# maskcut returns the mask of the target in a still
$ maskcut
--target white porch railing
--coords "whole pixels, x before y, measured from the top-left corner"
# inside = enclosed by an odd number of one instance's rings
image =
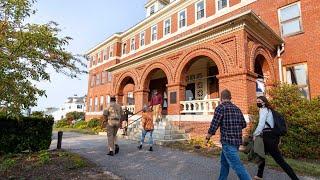
[[[209,99],[205,100],[200,100],[184,101],[180,101],[181,106],[182,104],[182,109],[181,113],[202,113],[206,114],[210,112],[214,112],[215,108],[219,105],[220,101],[219,99]]]
[[[133,113],[135,113],[135,105],[128,105],[126,106],[129,111]],[[123,105],[122,107],[124,107]]]

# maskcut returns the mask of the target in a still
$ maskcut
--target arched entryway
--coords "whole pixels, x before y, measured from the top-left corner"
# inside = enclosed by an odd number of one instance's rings
[[[154,68],[156,69],[151,70],[146,77],[146,78],[143,85],[143,89],[144,89],[149,93],[147,93],[144,95],[148,97],[143,98],[143,99],[148,101],[144,101],[144,104],[149,104],[150,101],[152,96],[152,93],[156,90],[162,95],[163,99],[163,103],[162,105],[163,109],[163,113],[166,114],[168,105],[168,98],[167,89],[168,79],[166,74],[163,70],[159,68]]]
[[[266,59],[263,55],[259,54],[258,54],[255,59],[254,62],[254,71],[257,76],[256,81],[256,94],[257,96],[261,96],[265,95],[266,91],[266,85],[270,80],[270,69]]]
[[[117,91],[117,95],[118,99],[117,98],[118,103],[124,106],[134,106],[135,102],[134,94],[135,88],[135,83],[132,77],[128,76],[126,76],[126,77],[122,79],[118,87]]]
[[[184,100],[180,102],[182,106],[182,114],[206,114],[214,112],[214,108],[218,105],[219,99],[219,81],[217,77],[219,74],[218,66],[216,64],[212,59],[206,56],[198,56],[193,58],[186,64],[182,70],[180,77],[180,82],[185,85],[185,89]]]

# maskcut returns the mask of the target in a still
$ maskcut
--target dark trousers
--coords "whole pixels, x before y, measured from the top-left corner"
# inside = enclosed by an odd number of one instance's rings
[[[269,153],[275,161],[287,174],[290,178],[294,180],[298,180],[298,178],[291,167],[286,163],[282,156],[278,147],[279,143],[279,137],[273,135],[268,132],[264,132],[263,134],[263,138],[265,150],[266,155],[268,153]],[[263,160],[263,162],[259,164],[257,176],[261,178],[263,177],[263,173],[265,165],[265,160]]]

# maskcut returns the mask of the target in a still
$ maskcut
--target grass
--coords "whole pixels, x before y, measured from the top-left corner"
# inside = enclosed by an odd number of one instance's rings
[[[221,148],[215,146],[211,143],[208,147],[206,144],[203,139],[191,139],[190,141],[186,142],[178,142],[167,144],[164,146],[171,148],[198,154],[203,156],[210,157],[214,157],[218,158],[219,157],[221,152]],[[287,163],[293,168],[296,173],[303,175],[312,176],[316,177],[320,177],[320,165],[319,161],[313,160],[302,160],[290,159],[286,158]],[[281,169],[277,163],[269,156],[267,156],[266,163],[266,165],[270,168],[274,169],[281,170]],[[240,159],[246,163],[249,163],[247,159],[247,155],[245,153],[241,152],[240,153]]]
[[[88,134],[93,135],[97,134],[96,132],[91,129],[85,129],[69,128],[53,128],[53,131],[57,131],[70,132],[74,132],[84,134]]]

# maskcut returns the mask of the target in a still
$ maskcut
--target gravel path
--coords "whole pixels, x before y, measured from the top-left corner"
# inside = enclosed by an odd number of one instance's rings
[[[105,169],[128,180],[143,180],[147,179],[160,180],[208,180],[217,179],[219,174],[220,163],[218,158],[208,158],[193,154],[159,146],[155,146],[153,152],[149,152],[147,146],[142,150],[137,150],[137,143],[121,139],[118,143],[120,147],[120,153],[112,157],[106,155],[106,145],[107,141],[105,136],[91,135],[85,135],[65,132],[63,136],[62,148],[78,153],[89,159]],[[285,173],[273,170],[267,169],[265,171],[265,180],[291,180]],[[246,166],[252,176],[253,177],[256,172],[257,167],[253,164],[247,164]],[[235,174],[231,169],[229,176],[229,180],[237,179]],[[52,143],[52,148],[56,148],[56,136]],[[300,177],[299,179],[310,180],[315,178],[304,177]]]

